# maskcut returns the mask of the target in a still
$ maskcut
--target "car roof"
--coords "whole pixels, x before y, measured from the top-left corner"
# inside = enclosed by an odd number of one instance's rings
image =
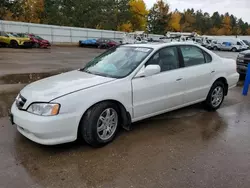
[[[164,43],[158,42],[154,42],[152,43],[136,44],[127,44],[122,46],[134,47],[149,48],[153,48],[155,50],[165,47],[170,46],[183,45],[187,45],[200,46],[198,45],[193,43],[187,42],[174,42]]]

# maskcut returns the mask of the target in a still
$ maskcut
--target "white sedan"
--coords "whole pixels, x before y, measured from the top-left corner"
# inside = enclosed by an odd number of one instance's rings
[[[183,43],[177,43],[138,44],[124,45],[110,49],[94,59],[81,69],[61,74],[37,81],[28,85],[20,92],[11,108],[11,119],[12,123],[17,125],[17,130],[26,137],[35,142],[45,145],[52,145],[65,143],[75,141],[78,137],[82,138],[89,144],[95,147],[100,147],[112,141],[115,137],[119,128],[122,127],[129,130],[131,126],[131,123],[190,105],[197,103],[204,102],[205,107],[209,110],[217,110],[221,105],[230,88],[235,87],[239,79],[239,75],[236,71],[236,64],[234,60],[222,58],[210,51],[202,47],[195,44]]]

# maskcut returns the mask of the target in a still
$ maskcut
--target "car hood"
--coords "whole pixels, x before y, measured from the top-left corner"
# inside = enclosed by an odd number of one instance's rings
[[[26,98],[29,102],[48,102],[54,99],[70,93],[89,88],[96,86],[115,80],[115,78],[111,78],[94,75],[76,70],[50,77],[37,81],[28,85],[20,92],[22,96]]]
[[[250,54],[250,50],[246,50],[241,52],[239,53],[241,54]]]
[[[49,43],[49,41],[47,40],[40,40],[41,43]]]

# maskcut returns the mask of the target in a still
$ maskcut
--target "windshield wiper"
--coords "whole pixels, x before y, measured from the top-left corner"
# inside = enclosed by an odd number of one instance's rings
[[[92,72],[88,70],[83,68],[84,69],[80,69],[80,71],[85,72],[91,74],[100,76],[105,77],[110,77],[108,78],[112,77],[113,79],[113,77],[107,74],[95,72]]]

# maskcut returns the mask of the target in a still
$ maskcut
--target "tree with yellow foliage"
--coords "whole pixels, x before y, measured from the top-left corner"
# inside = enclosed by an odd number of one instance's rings
[[[129,4],[130,8],[130,10],[132,17],[130,22],[131,22],[133,30],[136,31],[145,31],[147,26],[147,18],[148,12],[146,8],[146,6],[144,0],[130,0]]]
[[[128,32],[132,32],[133,30],[132,25],[129,21],[128,23],[125,23],[119,26],[118,25],[118,30],[121,31]]]
[[[40,23],[41,21],[41,17],[44,10],[44,0],[23,0],[22,6],[23,8],[23,15],[24,19],[23,21],[35,23]]]
[[[223,34],[226,35],[231,35],[232,33],[231,21],[230,16],[226,15],[225,16],[223,20],[222,25]]]
[[[173,31],[178,31],[178,33],[181,29],[181,27],[180,22],[182,17],[180,13],[177,11],[176,11],[172,13],[171,16],[169,24],[170,29]]]

